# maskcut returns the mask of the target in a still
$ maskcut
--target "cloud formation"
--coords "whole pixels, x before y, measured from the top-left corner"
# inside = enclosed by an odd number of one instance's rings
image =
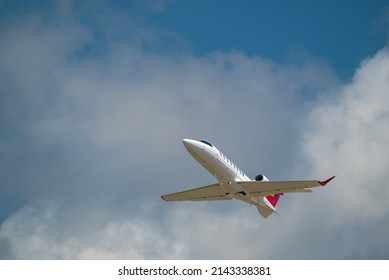
[[[388,137],[388,50],[384,49],[363,62],[350,83],[341,85],[325,63],[306,54],[301,55],[298,62],[276,63],[260,56],[248,56],[241,52],[217,52],[199,57],[192,54],[179,39],[166,35],[181,46],[175,51],[157,51],[146,46],[152,43],[163,44],[152,28],[145,28],[131,18],[129,25],[130,34],[123,37],[124,29],[112,33],[112,26],[102,26],[106,21],[89,14],[86,22],[81,21],[74,7],[63,5],[56,9],[58,18],[43,18],[33,13],[2,26],[0,49],[0,152],[1,196],[0,257],[22,259],[81,259],[258,258],[387,258],[388,245],[385,234],[388,229],[388,192],[385,187],[388,162],[385,144]],[[337,175],[336,181],[328,188],[307,196],[285,196],[280,204],[281,216],[262,221],[255,210],[239,203],[188,203],[166,204],[158,197],[162,194],[210,183],[215,181],[186,154],[179,140],[186,138],[207,138],[213,142],[251,177],[263,172],[272,179],[305,178]]]
[[[315,174],[333,172],[337,173],[336,184],[333,190],[327,193],[329,204],[321,209],[330,213],[326,220],[327,226],[337,233],[339,241],[334,243],[344,252],[344,257],[373,258],[388,258],[389,242],[384,237],[385,233],[389,228],[389,208],[387,204],[389,193],[386,183],[388,179],[387,171],[389,167],[389,152],[387,145],[389,138],[389,104],[389,52],[386,47],[372,57],[365,60],[355,74],[352,82],[342,87],[329,101],[325,101],[312,112],[309,124],[306,128],[304,146],[305,155]]]

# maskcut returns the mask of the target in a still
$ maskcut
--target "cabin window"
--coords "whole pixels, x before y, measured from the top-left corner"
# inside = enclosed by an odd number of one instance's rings
[[[203,140],[199,141],[211,147],[213,147],[213,146],[210,142],[205,140]]]

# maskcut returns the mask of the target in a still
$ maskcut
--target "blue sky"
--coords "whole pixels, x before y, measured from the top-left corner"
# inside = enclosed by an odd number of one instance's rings
[[[388,4],[383,1],[291,1],[286,4],[279,1],[258,1],[222,2],[157,0],[153,1],[62,1],[1,1],[0,6],[0,216],[0,258],[7,259],[363,259],[388,259],[389,194],[386,184],[388,180],[389,98]],[[284,195],[278,205],[279,215],[263,220],[253,208],[235,201],[224,203],[165,203],[159,195],[213,183],[215,179],[196,163],[185,150],[181,142],[183,138],[208,139],[252,179],[260,173],[273,180],[302,179],[323,179],[336,175],[330,186],[308,195]]]
[[[301,52],[305,52],[325,61],[344,79],[350,78],[360,61],[377,51],[387,42],[387,1],[381,0],[373,1],[308,1],[304,0],[282,1],[242,1],[238,4],[234,1],[223,1],[223,5],[218,1],[185,1],[175,0],[157,1],[109,1],[108,6],[125,20],[134,21],[161,33],[157,49],[145,43],[145,48],[150,47],[155,51],[180,49],[185,46],[194,54],[201,56],[216,51],[242,51],[248,55],[259,55],[279,62],[292,59]],[[55,1],[42,1],[38,4],[33,1],[5,1],[0,6],[3,16],[36,10],[44,17],[51,17],[50,9],[55,9]],[[111,30],[106,34],[103,26],[96,26],[96,18],[92,18],[90,24],[94,31],[105,36],[121,36],[122,41],[127,35],[125,26],[115,26],[117,34]],[[102,12],[103,6],[90,4],[86,5],[83,1],[73,1],[74,5],[82,7],[79,20],[87,22],[89,18],[87,10]],[[112,24],[112,20],[106,19],[108,24]],[[176,43],[178,39],[182,44]]]
[[[165,13],[151,14],[147,18],[152,23],[177,33],[192,44],[194,52],[199,55],[218,50],[226,51],[233,50],[241,50],[250,55],[261,55],[277,61],[288,59],[292,56],[294,52],[305,51],[326,61],[341,75],[346,78],[351,75],[362,59],[381,48],[386,40],[386,33],[383,22],[388,1],[314,1],[296,0],[298,1],[240,1],[238,6],[235,1],[223,1],[222,5],[217,1],[173,1]]]

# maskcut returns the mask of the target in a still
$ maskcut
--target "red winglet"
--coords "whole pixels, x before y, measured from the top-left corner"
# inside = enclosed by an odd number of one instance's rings
[[[322,186],[324,186],[328,183],[334,178],[336,177],[334,176],[324,181],[318,181],[318,183]]]

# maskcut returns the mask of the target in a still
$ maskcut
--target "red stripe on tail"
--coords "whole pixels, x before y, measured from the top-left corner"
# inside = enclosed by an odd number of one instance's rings
[[[275,207],[279,199],[279,197],[283,195],[283,193],[279,193],[281,194],[270,195],[266,196],[266,198],[270,203],[273,207]]]

